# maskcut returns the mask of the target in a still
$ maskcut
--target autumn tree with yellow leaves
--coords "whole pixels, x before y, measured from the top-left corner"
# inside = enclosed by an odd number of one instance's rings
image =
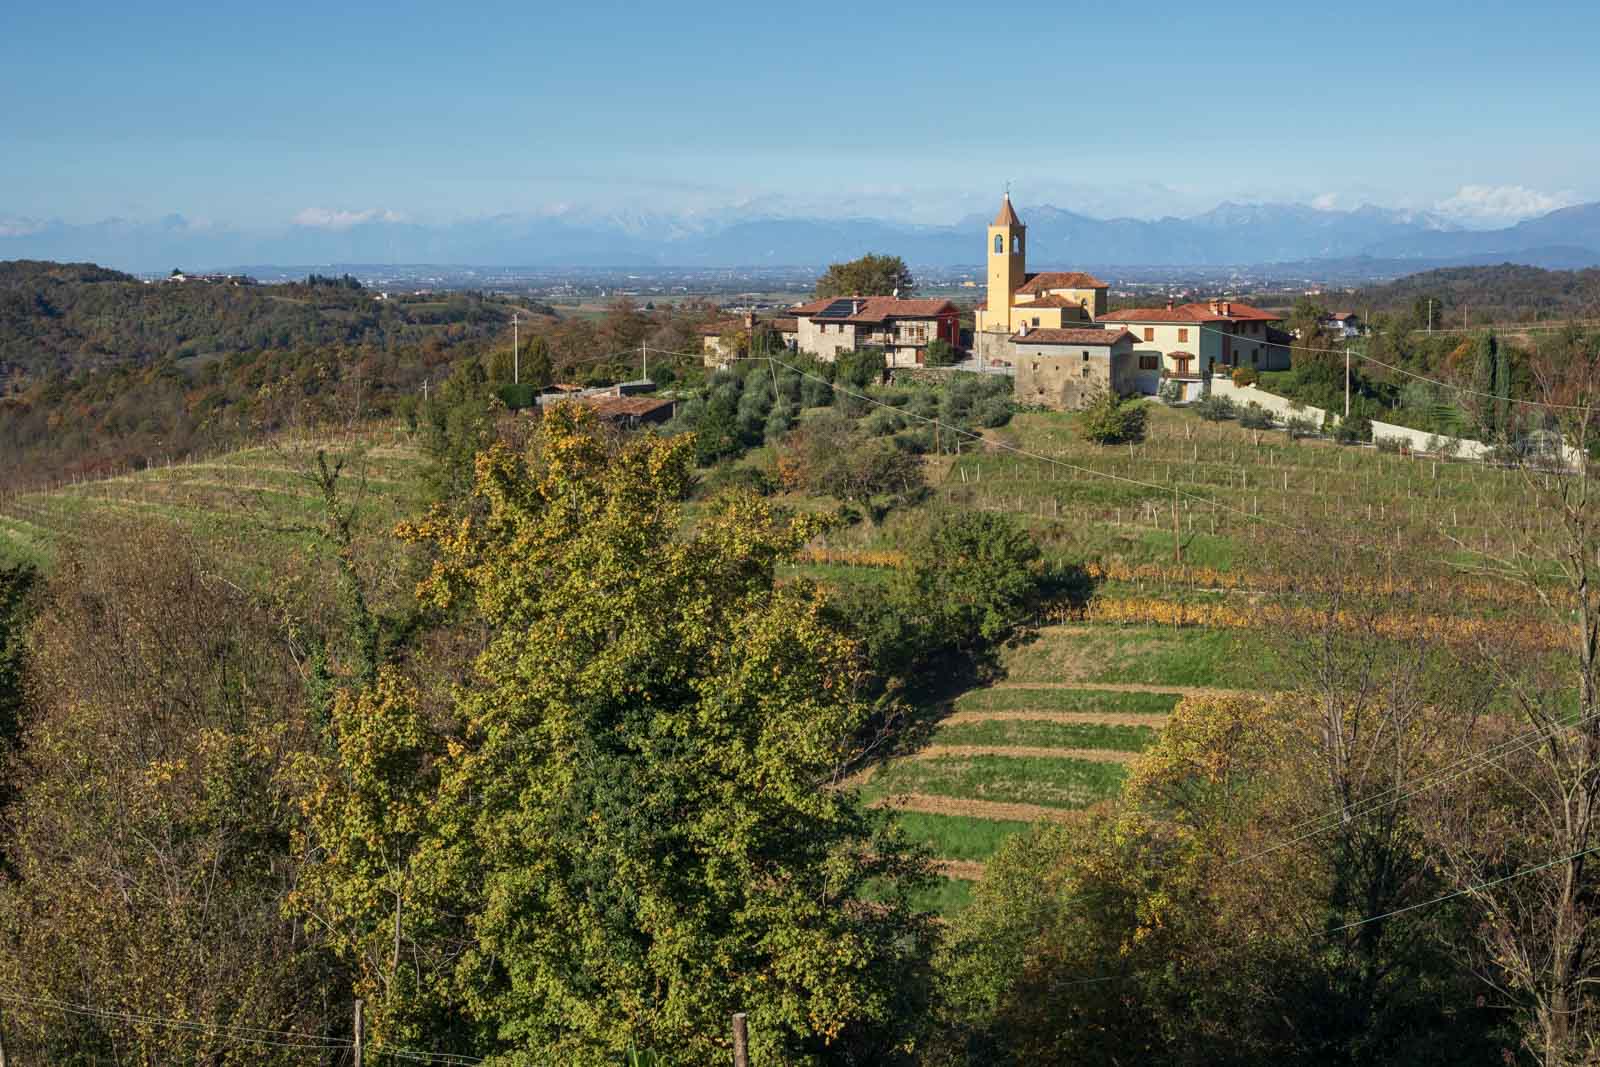
[[[328,869],[308,881],[303,906],[338,919],[344,953],[374,998],[377,1039],[426,1037],[417,1020],[454,1015],[470,1030],[456,1042],[502,1063],[606,1064],[633,1047],[700,1064],[726,1058],[731,1013],[748,1012],[754,1059],[767,1063],[891,1062],[912,1043],[932,929],[907,898],[928,880],[925,862],[849,793],[823,787],[846,760],[869,708],[857,694],[865,669],[854,643],[825,620],[823,593],[806,582],[777,583],[774,571],[815,532],[814,520],[786,515],[754,495],[729,494],[687,532],[679,504],[691,487],[693,444],[689,437],[606,436],[585,413],[559,409],[546,415],[526,456],[497,447],[479,456],[469,518],[440,511],[400,532],[435,553],[421,597],[486,629],[487,645],[452,709],[460,730],[430,749],[416,729],[415,695],[391,675],[343,710],[333,787],[310,806],[314,835],[328,846]]]

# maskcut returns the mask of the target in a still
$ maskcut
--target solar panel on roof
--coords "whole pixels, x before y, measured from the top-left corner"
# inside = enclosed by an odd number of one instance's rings
[[[816,316],[820,318],[842,318],[849,317],[854,314],[855,306],[854,301],[850,299],[835,299]]]

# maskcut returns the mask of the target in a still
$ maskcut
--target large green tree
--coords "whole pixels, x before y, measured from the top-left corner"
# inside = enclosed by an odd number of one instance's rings
[[[855,260],[831,264],[817,282],[816,293],[817,297],[891,295],[898,291],[902,297],[914,291],[916,283],[910,270],[901,257],[869,253]]]
[[[377,718],[376,747],[340,742],[345,790],[315,815],[330,841],[349,837],[340,819],[363,821],[361,848],[334,849],[322,892],[338,898],[367,988],[395,988],[400,1000],[379,1005],[378,1034],[403,1034],[443,1009],[472,1023],[477,1050],[506,1063],[604,1064],[631,1048],[652,1049],[689,1064],[726,1058],[730,1014],[747,1011],[757,1063],[889,1062],[915,1022],[930,920],[910,908],[907,895],[926,881],[925,864],[850,792],[827,787],[847,762],[868,709],[856,694],[864,674],[855,643],[825,621],[823,594],[805,582],[775,583],[774,569],[816,531],[747,493],[721,496],[711,514],[685,533],[679,503],[692,484],[692,439],[639,435],[619,442],[602,433],[587,414],[559,408],[545,417],[527,456],[496,447],[479,458],[474,490],[482,520],[462,524],[442,514],[402,531],[437,551],[435,572],[423,591],[436,605],[474,612],[489,641],[453,711],[464,726],[426,776],[383,770],[423,766],[409,695],[393,686],[366,699],[368,713],[345,716],[348,730]],[[394,915],[400,897],[408,913],[459,918],[461,943],[405,965],[433,969],[392,984],[384,976],[408,950],[375,950],[406,921]],[[402,812],[405,825],[382,826],[383,811]]]

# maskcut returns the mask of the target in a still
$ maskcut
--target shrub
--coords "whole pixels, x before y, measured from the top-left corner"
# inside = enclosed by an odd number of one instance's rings
[[[1408,443],[1405,438],[1394,436],[1374,437],[1374,444],[1378,451],[1397,454],[1405,450]]]
[[[1427,453],[1447,458],[1453,458],[1461,453],[1462,443],[1460,438],[1436,435],[1431,435],[1424,444],[1424,449]]]
[[[1257,403],[1253,401],[1245,405],[1239,414],[1239,422],[1242,427],[1249,429],[1271,429],[1275,422],[1273,414]]]
[[[1259,378],[1257,370],[1253,368],[1239,367],[1233,370],[1231,376],[1233,384],[1242,387],[1255,384]]]
[[[960,355],[959,351],[943,339],[935,339],[927,344],[924,355],[925,365],[931,367],[941,367],[950,366],[958,362]]]
[[[1194,404],[1194,409],[1201,418],[1209,421],[1218,422],[1235,417],[1236,411],[1233,403],[1229,398],[1214,394],[1208,394]]]
[[[1302,415],[1293,415],[1286,421],[1285,427],[1290,437],[1294,439],[1305,437],[1317,436],[1320,432],[1320,428],[1314,418]]]
[[[1157,394],[1159,400],[1169,405],[1178,404],[1182,398],[1182,388],[1179,382],[1168,380],[1162,383]]]
[[[1111,393],[1103,393],[1082,410],[1079,417],[1079,431],[1086,440],[1103,445],[1110,445],[1141,441],[1145,436],[1146,413],[1141,403],[1124,401]]]
[[[772,495],[779,488],[777,478],[772,473],[758,467],[746,466],[724,466],[714,470],[699,482],[694,495],[702,499],[713,497],[725,491],[736,489],[748,490],[762,496]]]
[[[1340,420],[1334,430],[1335,440],[1342,444],[1350,444],[1369,440],[1371,436],[1371,421],[1361,416],[1353,416],[1348,419]]]

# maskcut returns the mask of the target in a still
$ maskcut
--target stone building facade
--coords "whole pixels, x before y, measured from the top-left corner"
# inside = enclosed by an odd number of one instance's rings
[[[1018,403],[1037,404],[1061,411],[1084,407],[1098,395],[1109,392],[1119,396],[1142,392],[1133,348],[1134,336],[1127,331],[1089,327],[1028,329],[1009,338],[1011,358],[1015,366],[1014,397]]]

